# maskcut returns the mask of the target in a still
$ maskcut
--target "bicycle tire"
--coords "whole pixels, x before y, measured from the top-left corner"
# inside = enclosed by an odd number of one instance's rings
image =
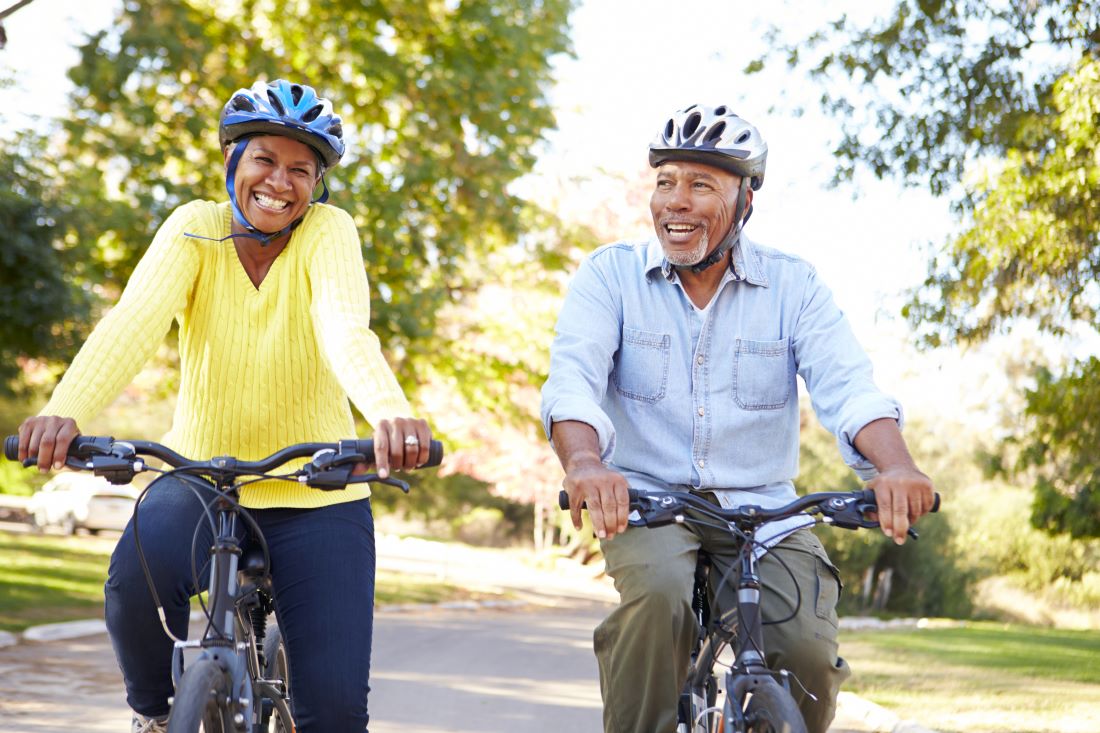
[[[168,733],[231,733],[234,729],[232,714],[228,704],[230,683],[225,672],[214,660],[201,659],[186,669],[176,691],[167,727]]]
[[[720,726],[716,727],[716,723],[720,722],[720,710],[715,707],[718,689],[718,680],[713,676],[709,676],[705,681],[703,690],[696,690],[686,687],[678,703],[678,715],[676,733],[709,733],[720,730]]]
[[[744,707],[745,733],[808,733],[805,724],[797,705],[790,693],[771,677],[761,677],[749,689],[750,696]],[[737,703],[727,698],[727,705]],[[723,730],[731,730],[725,724]]]
[[[279,627],[275,624],[268,626],[264,646],[264,655],[265,661],[263,673],[264,680],[281,680],[287,693],[285,697],[269,694],[265,688],[264,693],[271,699],[272,709],[265,715],[261,728],[266,733],[291,733],[295,730],[289,708],[289,662]]]

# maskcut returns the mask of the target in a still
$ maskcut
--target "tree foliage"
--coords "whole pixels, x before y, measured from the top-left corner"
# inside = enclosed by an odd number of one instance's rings
[[[88,293],[66,275],[75,268],[73,246],[61,236],[61,221],[69,214],[61,200],[49,162],[38,153],[44,146],[41,136],[28,133],[14,137],[0,153],[0,231],[4,232],[0,255],[0,394],[9,394],[18,387],[21,368],[26,359],[61,360],[71,358],[83,337],[89,302]]]
[[[965,174],[967,164],[977,153],[1003,154],[1007,149],[1045,143],[1046,121],[1053,112],[1052,90],[1058,79],[1080,58],[1100,46],[1100,7],[1089,0],[1042,2],[1007,0],[897,0],[890,12],[861,24],[844,15],[806,38],[789,39],[777,27],[768,31],[772,56],[779,56],[792,68],[803,69],[822,86],[821,106],[841,124],[841,136],[834,153],[838,161],[837,181],[850,180],[858,166],[867,166],[878,178],[897,177],[910,184],[927,185],[934,194],[944,193]],[[771,58],[755,60],[747,70],[759,71]]]
[[[1044,331],[1062,336],[1075,325],[1099,326],[1100,213],[1100,61],[1086,57],[1053,86],[1053,110],[1046,120],[1044,144],[1007,148],[1002,158],[974,178],[970,188],[973,204],[969,224],[933,259],[929,276],[903,312],[928,344],[939,345],[945,338],[967,342],[980,341],[1005,330],[1020,317],[1032,320]]]
[[[469,2],[373,2],[286,0],[215,2],[211,0],[127,2],[114,26],[89,38],[70,77],[75,84],[71,117],[64,123],[69,136],[68,159],[87,174],[71,195],[88,208],[112,201],[111,216],[95,222],[85,234],[96,238],[94,261],[105,280],[123,283],[161,222],[174,207],[193,198],[225,199],[223,166],[216,136],[220,108],[234,91],[259,79],[287,78],[311,84],[332,101],[343,122],[350,149],[343,163],[328,175],[334,203],[350,211],[359,229],[372,285],[375,326],[408,387],[414,386],[413,366],[424,361],[445,370],[446,348],[436,334],[436,318],[444,305],[460,301],[494,276],[482,266],[489,256],[523,240],[527,205],[508,191],[508,184],[532,168],[537,146],[554,121],[547,95],[553,56],[570,52],[566,26],[571,0],[476,0]],[[546,252],[532,247],[532,258]]]
[[[851,180],[857,168],[954,196],[964,226],[932,259],[926,280],[911,292],[903,313],[926,346],[981,342],[1025,319],[1053,336],[1100,329],[1100,222],[1097,218],[1100,172],[1100,5],[1083,0],[1050,3],[964,0],[897,0],[890,14],[860,26],[844,17],[806,39],[779,42],[781,31],[771,33],[789,66],[804,69],[823,84],[822,107],[839,119],[842,133],[835,149],[837,182]],[[1087,383],[1098,375],[1094,360],[1071,364],[1064,376],[1041,370],[1027,396],[1027,422],[1011,445],[1024,445],[1017,469],[1039,468],[1034,519],[1038,526],[1079,536],[1100,536],[1100,496],[1094,475],[1100,468],[1100,457],[1087,439],[1096,432],[1084,415],[1100,414],[1100,394]]]
[[[1029,390],[1026,412],[1032,430],[1015,440],[1022,447],[1015,467],[1020,471],[1033,471],[1036,475],[1036,499],[1032,509],[1032,521],[1035,526],[1052,531],[1063,531],[1076,538],[1100,536],[1097,526],[1100,515],[1100,411],[1100,359],[1093,357],[1077,365],[1071,373],[1058,378],[1046,368],[1039,369],[1036,388]]]

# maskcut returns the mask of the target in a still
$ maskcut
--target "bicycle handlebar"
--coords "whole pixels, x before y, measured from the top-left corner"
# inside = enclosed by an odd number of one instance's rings
[[[792,517],[807,511],[822,514],[830,524],[849,529],[879,527],[879,521],[867,518],[867,513],[877,511],[877,501],[873,490],[867,489],[845,492],[818,492],[805,495],[784,506],[771,509],[749,504],[727,509],[714,505],[705,498],[689,492],[646,492],[628,488],[629,507],[639,513],[639,519],[629,522],[633,525],[657,526],[671,522],[689,506],[713,517],[743,526],[755,527],[771,521]],[[562,489],[558,498],[559,507],[564,511],[570,508],[568,494]],[[941,501],[940,493],[935,493],[931,512],[938,512]],[[910,537],[916,534],[910,527]]]
[[[197,469],[213,475],[263,475],[296,458],[314,457],[310,464],[316,475],[310,477],[319,479],[316,485],[320,488],[337,488],[337,481],[323,481],[325,471],[336,471],[349,474],[354,463],[375,463],[373,439],[356,439],[333,442],[313,442],[291,445],[257,461],[244,461],[228,456],[216,457],[206,461],[197,461],[187,458],[159,443],[152,441],[121,441],[105,436],[77,436],[69,446],[66,465],[77,470],[90,470],[117,483],[128,483],[136,471],[144,470],[137,457],[141,456],[157,458],[177,469]],[[429,448],[429,458],[420,468],[440,465],[443,455],[441,441],[431,440]],[[10,460],[18,460],[18,436],[7,436],[4,441],[4,456]],[[23,464],[29,466],[37,462],[37,457],[29,457]],[[356,477],[344,478],[339,487],[355,481]]]

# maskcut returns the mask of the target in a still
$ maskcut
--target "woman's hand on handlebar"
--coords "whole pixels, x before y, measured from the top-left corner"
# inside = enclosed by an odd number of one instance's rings
[[[609,539],[626,529],[629,512],[628,483],[624,476],[609,469],[600,460],[571,467],[562,484],[569,497],[570,512],[574,527],[579,530],[582,525],[581,513],[582,507],[587,507],[597,538]]]
[[[391,471],[415,468],[422,465],[428,461],[432,432],[426,420],[408,417],[380,420],[373,436],[377,474],[382,478],[387,478]],[[356,467],[355,473],[364,473],[370,468],[363,464]]]
[[[75,437],[81,434],[74,419],[55,416],[34,416],[26,419],[18,429],[19,442],[18,457],[21,462],[32,456],[37,456],[37,466],[41,472],[47,472],[50,468],[59,469],[64,466],[69,446]]]

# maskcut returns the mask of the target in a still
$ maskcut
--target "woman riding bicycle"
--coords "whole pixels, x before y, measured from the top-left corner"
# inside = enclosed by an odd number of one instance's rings
[[[415,418],[369,326],[369,291],[357,229],[347,212],[327,204],[323,173],[337,165],[345,150],[340,117],[310,86],[279,80],[236,91],[222,110],[218,136],[224,153],[227,202],[194,201],[177,208],[161,226],[116,305],[94,329],[39,416],[27,419],[19,428],[19,458],[37,454],[40,470],[61,466],[78,429],[111,402],[155,352],[174,319],[179,322],[180,388],[173,423],[164,443],[185,456],[259,458],[291,443],[341,440],[355,435],[349,398],[373,426],[378,474],[414,467],[427,461],[431,432],[425,420]],[[241,498],[267,539],[278,622],[289,653],[295,723],[300,732],[366,730],[375,562],[373,519],[366,483],[341,491],[319,492],[287,482],[263,481],[242,488]],[[106,585],[105,616],[134,715],[132,731],[163,731],[173,689],[170,665],[173,643],[163,631],[137,556],[131,523],[115,548]],[[192,547],[196,547],[195,568],[206,564],[210,529],[193,544],[194,528],[204,522],[203,503],[179,479],[169,476],[154,482],[139,510],[142,544],[173,635],[186,637],[191,597],[204,590],[193,582]]]

